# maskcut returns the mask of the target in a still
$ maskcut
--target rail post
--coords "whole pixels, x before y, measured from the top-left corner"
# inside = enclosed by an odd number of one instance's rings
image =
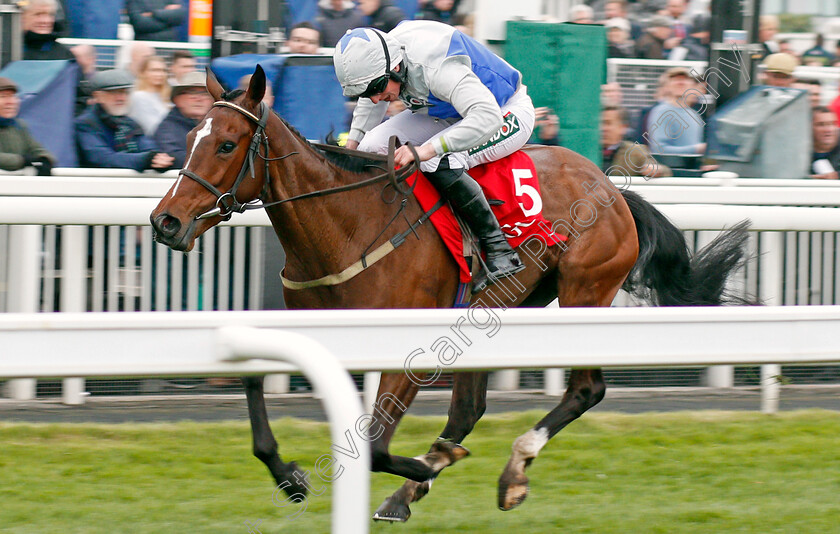
[[[60,308],[62,312],[84,312],[86,308],[86,293],[87,247],[87,226],[68,225],[61,228],[61,281]],[[62,382],[62,402],[67,405],[80,405],[84,403],[85,378],[64,378]]]
[[[780,232],[762,232],[760,236],[759,252],[761,260],[760,267],[759,296],[763,304],[777,306],[782,304],[782,282],[784,258],[782,253],[784,233]],[[765,364],[760,367],[761,401],[761,412],[768,414],[777,413],[779,405],[781,366],[777,364]]]
[[[10,227],[9,236],[9,251],[16,251],[15,255],[9,258],[8,283],[8,311],[19,313],[37,313],[39,306],[39,297],[41,246],[41,227],[33,225],[15,225]],[[14,400],[30,400],[36,398],[36,379],[24,378],[11,380],[7,384],[7,395]]]

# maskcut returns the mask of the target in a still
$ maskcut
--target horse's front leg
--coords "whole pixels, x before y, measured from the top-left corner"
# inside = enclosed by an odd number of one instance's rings
[[[411,515],[409,504],[418,501],[428,493],[434,480],[443,469],[470,453],[459,444],[472,430],[485,411],[487,387],[489,372],[465,372],[453,374],[453,389],[447,423],[439,438],[431,447],[428,453],[421,457],[425,463],[435,466],[435,472],[432,477],[421,482],[408,480],[378,508],[373,517],[377,520],[406,522]]]
[[[265,403],[263,387],[264,377],[260,376],[251,376],[242,378],[245,389],[252,432],[253,448],[253,454],[265,464],[274,478],[278,488],[284,490],[288,496],[302,501],[306,496],[307,492],[304,475],[295,462],[283,463],[277,451],[277,444],[270,427]]]
[[[419,388],[405,373],[383,373],[381,380],[368,431],[371,437],[372,470],[376,472],[385,472],[415,481],[422,482],[430,479],[447,464],[441,465],[448,460],[429,454],[412,458],[391,455],[388,451],[389,445],[397,426],[416,395]],[[447,453],[461,447],[445,442],[440,448]]]

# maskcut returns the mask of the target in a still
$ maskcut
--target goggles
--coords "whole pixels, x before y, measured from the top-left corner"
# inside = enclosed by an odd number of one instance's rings
[[[373,96],[377,95],[385,91],[387,87],[390,77],[388,74],[386,74],[375,79],[371,81],[367,88],[364,92],[359,95],[360,98],[369,98]]]

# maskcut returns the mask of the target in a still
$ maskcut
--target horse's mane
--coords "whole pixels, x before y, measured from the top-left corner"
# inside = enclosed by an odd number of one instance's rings
[[[357,173],[363,173],[368,172],[373,168],[382,168],[383,162],[374,158],[367,158],[347,153],[335,152],[322,150],[314,146],[293,126],[282,117],[274,110],[271,111],[277,116],[290,131],[314,151],[322,156],[328,161],[345,170]],[[241,89],[236,89],[222,94],[221,98],[226,101],[232,101],[246,92]]]

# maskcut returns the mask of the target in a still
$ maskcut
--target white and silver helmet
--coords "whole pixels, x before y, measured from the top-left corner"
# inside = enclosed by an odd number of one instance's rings
[[[343,89],[343,95],[350,97],[371,96],[383,91],[389,78],[404,82],[404,72],[396,73],[391,70],[404,60],[404,51],[402,46],[397,40],[385,33],[372,28],[356,28],[347,32],[336,45],[333,58],[337,77]]]

